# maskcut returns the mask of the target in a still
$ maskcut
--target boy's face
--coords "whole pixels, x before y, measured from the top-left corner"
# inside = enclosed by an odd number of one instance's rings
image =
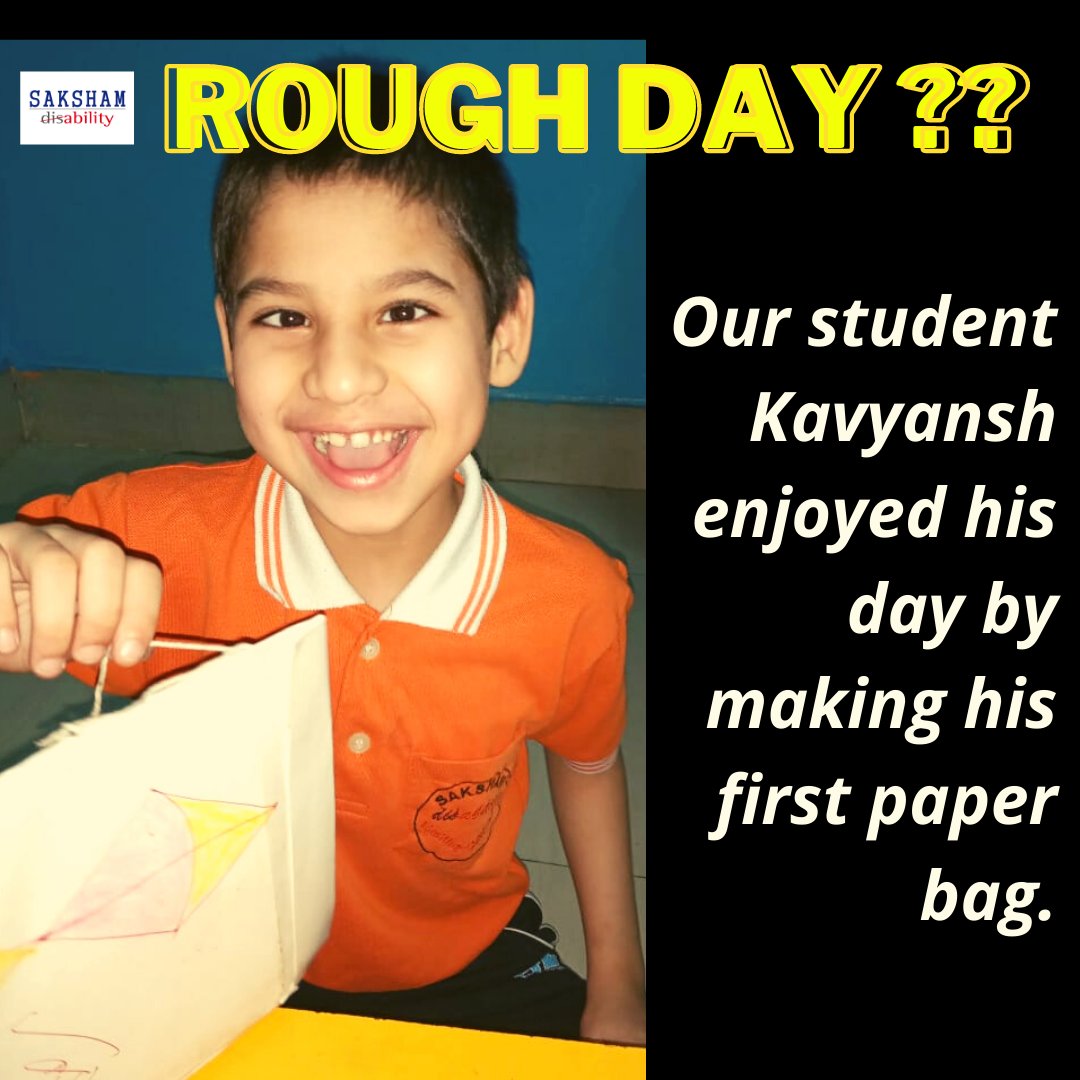
[[[528,353],[532,293],[524,282],[521,301],[488,339],[482,286],[475,271],[428,203],[402,200],[390,187],[349,178],[334,178],[308,184],[278,179],[257,209],[247,235],[237,277],[237,300],[230,336],[220,298],[217,305],[229,376],[235,387],[240,421],[252,446],[302,494],[313,520],[332,550],[358,536],[430,545],[444,535],[458,506],[454,470],[477,443],[484,422],[489,384],[508,385],[518,377]]]

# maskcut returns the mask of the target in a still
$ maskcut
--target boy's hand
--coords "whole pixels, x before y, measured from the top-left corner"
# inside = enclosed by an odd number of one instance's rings
[[[0,525],[0,671],[31,671],[46,679],[59,675],[70,658],[90,665],[98,662],[111,645],[114,662],[129,667],[143,659],[154,633],[161,603],[162,579],[160,570],[152,561],[128,555],[117,543],[99,535],[62,525],[33,526],[17,522]]]
[[[581,1023],[581,1038],[589,1041],[644,1046],[646,1042],[646,1013],[644,993],[638,986],[627,985],[605,993],[588,993],[587,1000]]]

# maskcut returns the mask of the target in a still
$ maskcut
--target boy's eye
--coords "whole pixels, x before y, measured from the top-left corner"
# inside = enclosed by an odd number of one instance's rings
[[[395,323],[419,321],[432,315],[432,311],[423,305],[415,302],[404,302],[395,304],[383,312],[380,318],[380,322]]]
[[[261,316],[256,320],[258,324],[278,328],[294,328],[308,325],[307,317],[300,312],[288,309],[279,309]]]

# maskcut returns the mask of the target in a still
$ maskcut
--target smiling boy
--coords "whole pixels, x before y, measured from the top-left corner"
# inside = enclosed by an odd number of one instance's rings
[[[0,526],[0,668],[55,676],[69,660],[93,665],[110,646],[120,670],[111,688],[135,693],[177,661],[145,650],[156,631],[229,641],[258,639],[317,610],[328,614],[337,808],[337,897],[332,929],[295,1001],[305,1007],[542,1034],[644,1043],[644,976],[632,892],[624,774],[618,748],[624,722],[625,569],[574,532],[524,513],[498,499],[470,456],[483,428],[489,385],[509,386],[521,375],[530,347],[534,293],[517,245],[513,197],[498,161],[485,152],[458,158],[416,138],[401,154],[365,157],[330,139],[310,154],[285,158],[255,147],[227,161],[215,200],[216,315],[239,416],[255,457],[213,467],[178,466],[113,477],[24,507],[22,522]],[[514,849],[527,800],[527,738],[545,745],[555,809],[582,911],[589,968],[588,988],[554,954]]]
[[[506,387],[518,378],[527,357],[532,317],[532,288],[525,278],[492,335],[487,328],[481,282],[428,203],[404,200],[393,188],[344,178],[308,184],[273,183],[249,229],[232,305],[219,296],[216,307],[228,373],[236,389],[240,421],[251,445],[298,491],[333,559],[361,596],[381,611],[427,560],[454,520],[463,490],[453,473],[479,440],[486,412],[488,384]]]

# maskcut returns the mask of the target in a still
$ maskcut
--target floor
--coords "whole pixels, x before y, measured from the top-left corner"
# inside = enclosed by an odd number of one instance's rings
[[[629,716],[624,748],[629,785],[634,876],[643,948],[645,941],[645,607],[646,599],[644,513],[645,492],[522,482],[495,483],[499,492],[517,505],[580,529],[627,564],[636,599],[630,618],[627,669]],[[529,745],[533,784],[530,804],[517,850],[529,868],[534,890],[542,900],[546,916],[560,930],[563,960],[584,974],[586,969],[583,936],[572,883],[553,818],[542,750]],[[0,521],[8,520],[23,501],[44,492],[67,491],[82,482],[115,471],[128,470],[174,459],[159,453],[34,444],[21,446],[0,463]],[[0,676],[0,768],[28,754],[34,741],[62,720],[84,715],[89,691],[68,676],[46,685],[29,676]]]

